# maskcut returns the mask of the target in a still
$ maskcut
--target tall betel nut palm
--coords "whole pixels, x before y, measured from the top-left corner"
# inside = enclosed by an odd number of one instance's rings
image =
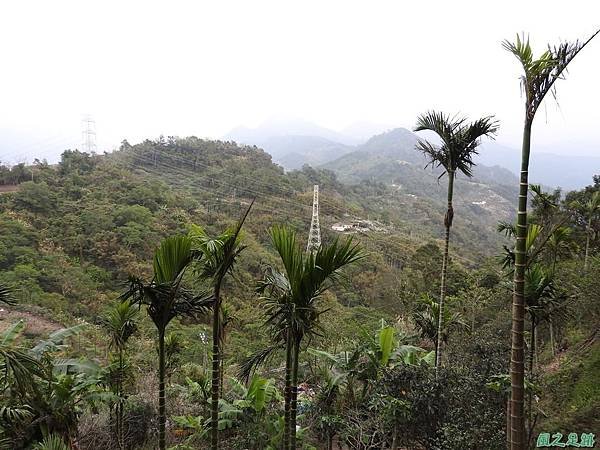
[[[447,276],[449,252],[450,231],[454,217],[453,202],[454,181],[459,171],[468,177],[472,177],[472,169],[474,165],[473,156],[477,154],[481,138],[485,136],[493,138],[498,129],[498,123],[491,115],[469,123],[465,117],[451,116],[440,112],[430,111],[418,117],[415,131],[431,131],[437,134],[442,142],[438,145],[433,144],[426,140],[420,139],[415,147],[424,154],[429,161],[427,166],[442,167],[445,171],[440,175],[440,179],[445,173],[448,177],[447,202],[447,210],[444,218],[445,236],[437,326],[438,330],[437,334],[435,367],[437,368],[441,365],[444,307],[447,288]]]
[[[527,226],[527,208],[528,176],[531,142],[531,134],[532,126],[537,110],[548,93],[556,97],[555,82],[559,79],[564,79],[567,67],[575,57],[600,31],[600,29],[585,41],[565,42],[550,47],[535,60],[528,38],[517,36],[515,42],[503,41],[503,47],[515,56],[522,66],[523,72],[520,78],[522,91],[525,95],[525,115],[523,136],[516,236],[514,283],[512,314],[512,343],[510,372],[511,376],[511,450],[522,450],[526,448],[524,406],[524,360],[525,282]]]
[[[118,398],[115,406],[116,416],[116,429],[118,448],[121,450],[125,449],[123,422],[123,409],[125,397],[124,386],[126,368],[125,353],[126,346],[129,340],[137,329],[137,324],[138,308],[127,301],[119,302],[108,310],[102,322],[104,327],[110,338],[110,342],[109,346],[116,352],[117,361],[113,376],[114,380],[114,384],[113,388]]]
[[[148,283],[139,278],[131,276],[129,282],[129,289],[120,297],[124,301],[128,301],[132,304],[142,305],[146,306],[147,312],[158,331],[159,369],[159,449],[164,450],[166,446],[165,434],[166,414],[165,389],[165,334],[168,324],[176,317],[186,316],[195,317],[209,312],[213,303],[212,295],[197,294],[183,287],[182,280],[186,270],[192,259],[191,240],[188,236],[173,236],[165,239],[154,254],[153,277]]]
[[[215,238],[211,237],[199,226],[193,226],[189,234],[192,244],[192,251],[195,262],[195,271],[200,281],[208,281],[211,286],[214,301],[212,307],[212,372],[211,395],[211,450],[218,450],[220,443],[218,425],[220,386],[222,378],[221,371],[222,367],[221,360],[223,331],[222,285],[226,275],[232,272],[237,259],[245,247],[242,243],[240,233],[243,225],[254,203],[253,201],[235,226],[227,230]]]
[[[284,270],[280,271],[273,267],[269,267],[264,278],[259,284],[259,290],[265,305],[267,327],[271,330],[275,348],[284,347],[286,352],[285,375],[285,404],[284,449],[296,450],[296,440],[297,393],[299,357],[303,340],[318,335],[319,317],[326,311],[319,306],[320,296],[340,278],[343,268],[365,257],[360,248],[350,239],[342,243],[337,239],[329,245],[323,245],[315,252],[305,253],[297,240],[296,233],[288,227],[275,226],[270,231],[272,243],[280,257]]]

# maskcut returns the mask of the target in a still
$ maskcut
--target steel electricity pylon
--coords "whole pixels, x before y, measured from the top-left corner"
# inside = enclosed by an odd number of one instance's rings
[[[314,253],[320,248],[321,244],[321,239],[319,219],[319,186],[314,184],[313,203],[313,209],[311,223],[308,240],[307,247],[307,252]]]

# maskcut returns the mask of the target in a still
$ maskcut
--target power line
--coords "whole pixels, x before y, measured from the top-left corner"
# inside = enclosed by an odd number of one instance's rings
[[[282,215],[304,221],[305,216],[278,208],[272,208],[262,205],[258,201],[259,198],[272,200],[293,205],[293,206],[303,208],[311,208],[304,204],[262,192],[232,185],[221,180],[213,180],[222,185],[228,187],[248,191],[258,199],[254,206],[258,209],[269,212],[275,215]],[[198,173],[184,167],[178,167],[170,165],[160,161],[159,165],[169,169],[173,172],[184,177],[189,178],[191,174],[197,177]],[[140,169],[158,176],[164,176],[164,172],[161,172],[159,168],[150,169],[149,167],[136,167],[133,161],[128,165],[119,161],[120,165],[125,169],[133,168]],[[390,254],[376,245],[376,249],[378,253],[394,261],[398,261],[398,256]],[[376,244],[382,244],[378,239],[364,232],[359,232],[360,236],[365,238]],[[153,166],[155,160],[152,158],[138,155],[141,160]],[[214,196],[217,193],[206,188],[193,187],[198,190]],[[227,196],[224,192],[222,196]]]
[[[237,179],[242,179],[248,181],[249,183],[261,186],[269,190],[273,189],[273,185],[239,173],[233,173],[221,168],[220,169],[219,174],[224,174],[230,177],[234,177]],[[190,160],[183,159],[171,154],[168,154],[168,159],[178,162],[185,166],[192,164]],[[284,190],[280,186],[277,190],[285,195],[296,195],[296,191],[292,187],[288,187]],[[194,159],[193,165],[203,167],[207,169],[214,169],[214,166],[195,160]],[[341,209],[332,203],[325,200],[322,203],[333,208],[340,210]],[[157,154],[155,150],[153,153],[152,165],[156,166],[157,162]],[[135,150],[132,150],[138,155],[141,154]]]

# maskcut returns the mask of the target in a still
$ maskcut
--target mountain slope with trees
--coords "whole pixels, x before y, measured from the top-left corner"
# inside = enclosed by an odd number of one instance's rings
[[[222,448],[278,448],[284,439],[286,410],[285,348],[264,325],[270,310],[255,288],[273,270],[285,270],[267,232],[277,223],[297,231],[299,249],[304,250],[310,220],[313,183],[321,186],[321,225],[325,244],[353,237],[366,256],[346,268],[317,298],[315,332],[297,348],[297,448],[324,448],[337,442],[354,449],[410,446],[429,448],[503,448],[506,438],[506,376],[508,372],[510,319],[510,264],[503,268],[497,257],[501,252],[510,263],[512,239],[487,231],[458,203],[448,264],[447,295],[442,316],[443,365],[435,376],[431,355],[437,339],[444,207],[425,197],[395,202],[393,186],[368,180],[347,186],[328,170],[308,168],[286,173],[260,148],[192,138],[159,138],[132,145],[126,142],[113,154],[93,155],[66,150],[58,165],[37,164],[23,167],[13,189],[0,195],[0,284],[13,304],[1,306],[11,314],[0,316],[0,355],[27,362],[27,376],[17,385],[12,372],[0,381],[4,411],[0,418],[0,447],[23,448],[46,439],[75,443],[81,448],[153,448],[165,416],[165,444],[182,448],[209,448],[212,407],[211,379],[218,380],[218,437]],[[600,218],[587,212],[586,204],[600,188],[600,178],[587,188],[564,195],[532,190],[533,222],[541,227],[532,248],[545,271],[554,266],[552,300],[534,303],[551,307],[537,313],[531,382],[540,401],[533,410],[536,430],[569,428],[585,417],[590,429],[599,426],[594,414],[600,402],[592,380],[599,346],[595,332],[600,319],[596,300]],[[242,250],[231,274],[223,279],[218,377],[211,376],[213,330],[210,310],[172,318],[164,338],[164,365],[158,355],[157,329],[143,306],[128,337],[115,347],[115,309],[133,276],[152,284],[157,247],[176,236],[188,236],[193,223],[210,236],[222,236],[256,199],[241,231]],[[214,288],[214,277],[200,257],[197,268],[181,272],[182,287],[197,298]],[[329,226],[353,218],[376,220],[382,227],[341,236]],[[240,373],[250,359],[258,362],[246,383]],[[551,237],[558,224],[571,230],[566,240]],[[159,366],[164,366],[164,402],[159,401]],[[583,257],[589,236],[589,266],[582,277]],[[456,200],[466,195],[457,182]],[[264,349],[272,349],[269,357],[259,359]]]

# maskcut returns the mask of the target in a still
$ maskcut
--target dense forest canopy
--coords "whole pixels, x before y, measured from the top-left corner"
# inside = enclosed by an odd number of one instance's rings
[[[460,220],[467,206],[457,206],[447,272],[445,306],[440,316],[438,303],[443,252],[443,213],[433,201],[419,197],[409,206],[396,198],[390,184],[368,180],[350,185],[340,182],[332,171],[308,167],[286,173],[260,148],[194,138],[161,138],[132,145],[125,141],[117,152],[101,155],[65,150],[58,165],[39,163],[0,168],[1,184],[13,188],[0,192],[0,297],[10,302],[1,314],[3,370],[0,421],[0,447],[22,448],[53,440],[82,448],[153,448],[162,418],[166,418],[166,445],[178,448],[209,448],[211,441],[211,388],[212,328],[210,308],[200,302],[213,297],[215,275],[225,269],[217,287],[221,296],[218,425],[221,448],[278,448],[290,438],[301,448],[392,448],[497,449],[506,446],[511,280],[514,267],[514,217],[505,219],[491,237],[488,224]],[[530,269],[527,273],[528,431],[532,440],[542,431],[595,430],[600,423],[600,393],[596,379],[600,361],[598,292],[600,263],[600,212],[592,206],[600,191],[600,174],[584,189],[566,193],[530,186]],[[305,249],[314,184],[320,185],[323,249],[340,252],[349,238],[362,254],[313,287],[310,316],[298,315],[305,330],[297,348],[295,395],[285,381],[287,331],[278,331],[269,315],[290,295],[302,302],[302,291],[285,282],[326,264],[326,251],[314,257],[321,262],[298,273],[285,263],[285,248]],[[175,308],[164,331],[165,412],[158,402],[156,316],[147,317],[146,308],[120,303],[133,278],[162,294],[157,248],[177,236],[191,237],[189,259],[176,271],[168,294],[187,305],[196,297],[198,309]],[[335,222],[365,219],[370,225],[356,233],[340,234],[330,228]],[[293,244],[283,248],[271,230],[276,223],[296,232]],[[227,232],[254,202],[237,238]],[[287,426],[289,406],[293,404],[299,432],[290,434]],[[440,368],[433,369],[437,336],[444,347]],[[232,261],[227,260],[229,240],[241,250]],[[293,317],[277,309],[282,324]]]

